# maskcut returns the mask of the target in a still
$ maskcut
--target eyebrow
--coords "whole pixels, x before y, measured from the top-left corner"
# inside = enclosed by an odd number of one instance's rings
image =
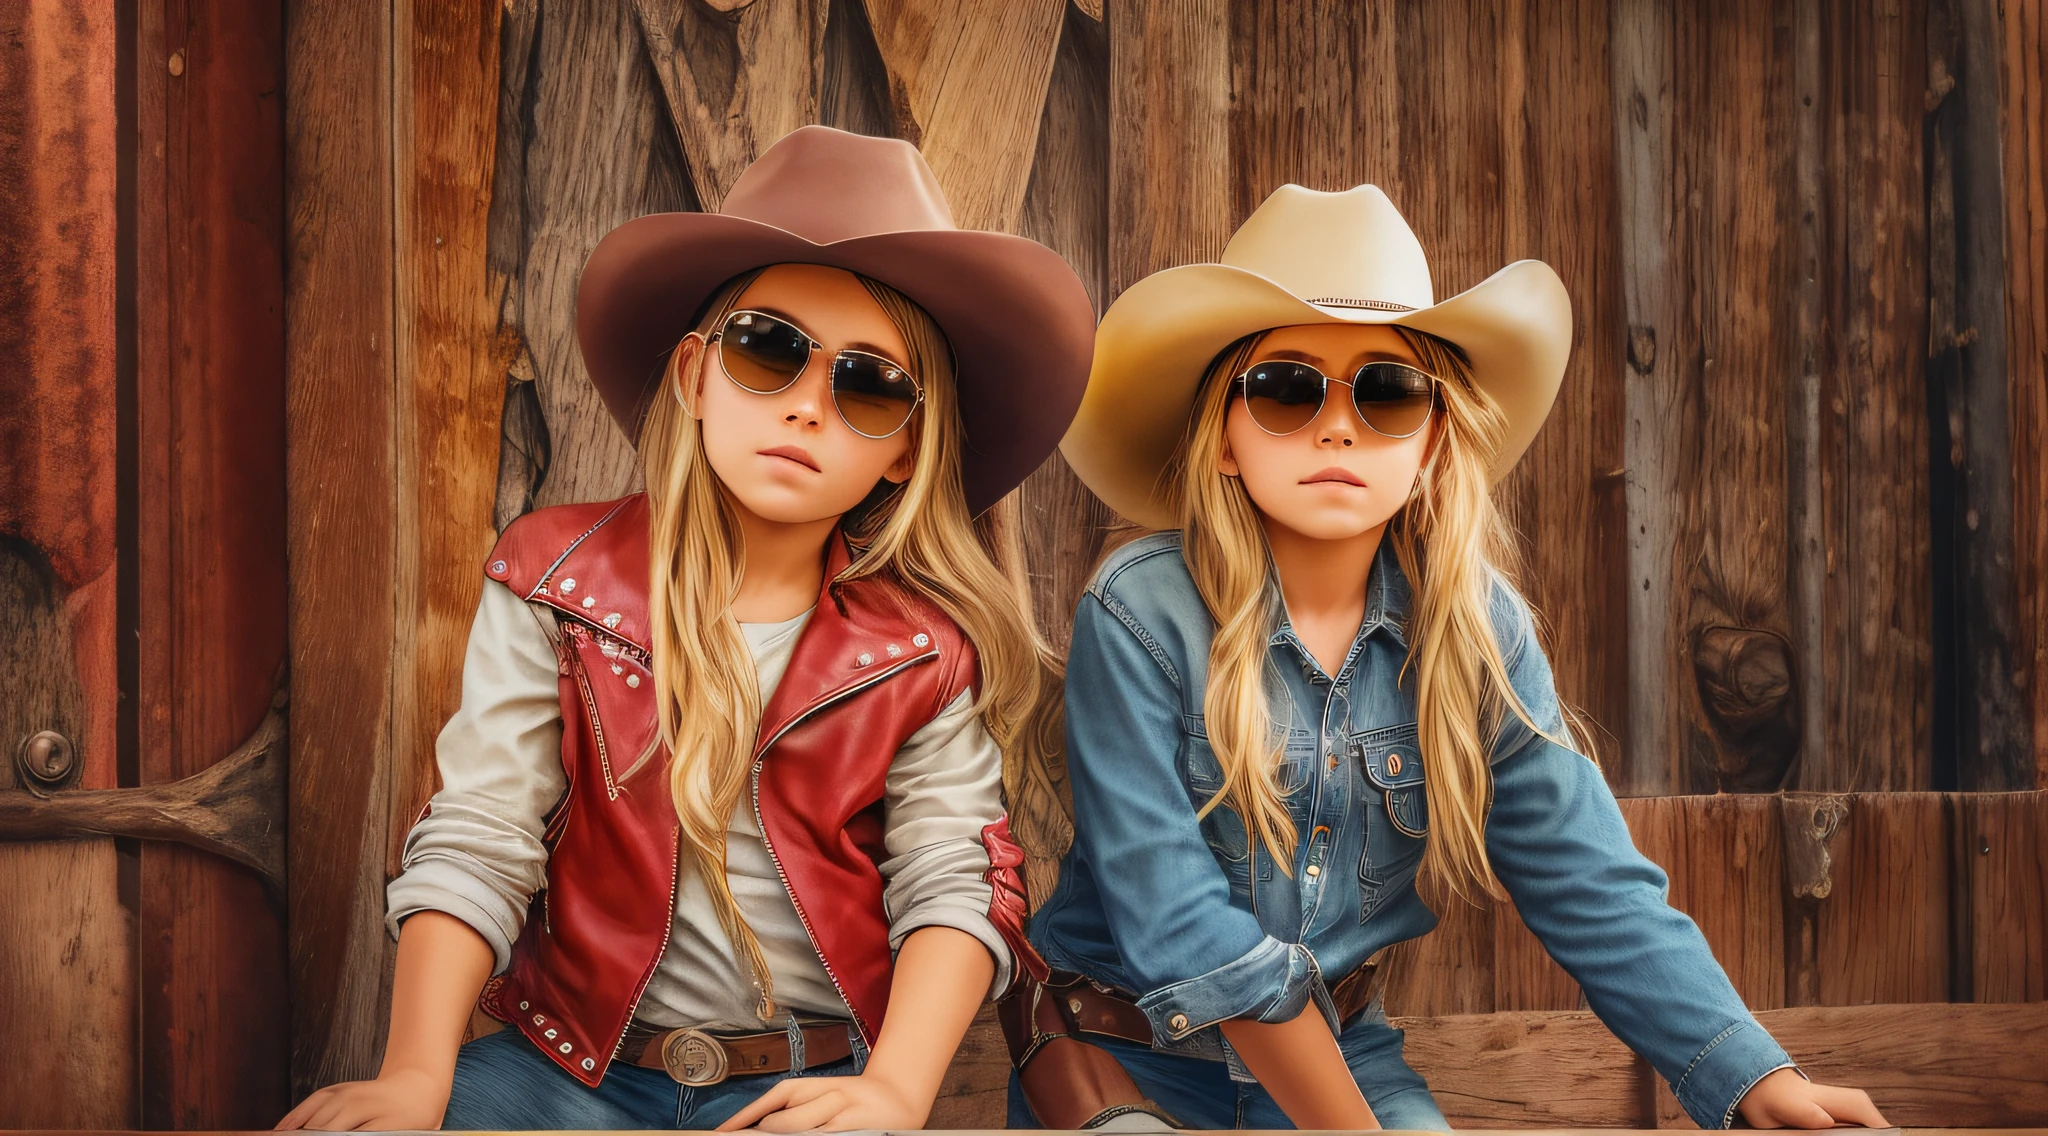
[[[1419,361],[1403,357],[1388,351],[1374,351],[1368,350],[1352,358],[1351,365],[1353,369],[1374,362],[1391,362],[1410,367],[1419,367]],[[1263,359],[1299,362],[1319,367],[1326,365],[1324,358],[1310,353],[1289,349],[1279,349],[1268,352],[1261,352]]]

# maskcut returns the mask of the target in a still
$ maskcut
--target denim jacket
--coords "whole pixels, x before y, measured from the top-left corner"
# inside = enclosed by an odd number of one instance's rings
[[[1203,695],[1213,622],[1184,564],[1178,532],[1161,532],[1120,548],[1099,570],[1077,608],[1065,691],[1076,835],[1056,889],[1032,921],[1031,939],[1051,963],[1132,993],[1151,1021],[1159,1049],[1223,1058],[1245,1076],[1214,1024],[1231,1018],[1288,1021],[1313,1000],[1340,1033],[1326,987],[1385,947],[1428,933],[1438,922],[1414,886],[1429,826],[1428,785],[1419,752],[1412,682],[1402,682],[1409,585],[1385,541],[1369,576],[1366,616],[1337,674],[1326,675],[1283,618],[1270,637],[1268,684],[1274,720],[1288,726],[1280,781],[1298,834],[1292,874],[1281,872],[1227,804],[1196,818],[1223,778],[1203,725]],[[1592,761],[1534,732],[1508,712],[1491,754],[1495,796],[1484,828],[1491,863],[1528,927],[1582,988],[1592,1011],[1671,1083],[1686,1112],[1703,1127],[1727,1127],[1743,1094],[1765,1074],[1793,1063],[1743,1005],[1693,921],[1666,903],[1667,876],[1635,849],[1612,794]],[[1563,737],[1560,705],[1525,602],[1497,579],[1490,614],[1515,693],[1544,732]],[[1385,1022],[1377,1005],[1352,1026]]]

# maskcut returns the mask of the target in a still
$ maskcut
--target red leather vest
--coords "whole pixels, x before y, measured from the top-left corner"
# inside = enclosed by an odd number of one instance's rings
[[[507,527],[485,569],[527,599],[556,609],[566,794],[543,833],[550,851],[546,887],[536,896],[506,972],[485,986],[484,1010],[516,1027],[586,1085],[598,1085],[671,936],[680,836],[659,731],[649,648],[649,517],[644,494],[614,502],[553,507],[526,515]],[[899,746],[979,678],[975,649],[943,612],[908,588],[881,576],[837,582],[850,554],[836,532],[829,542],[824,591],[761,718],[752,777],[753,801],[766,843],[821,961],[870,1045],[881,1028],[893,971],[881,873],[883,781]],[[1021,930],[1026,907],[1006,817],[983,832],[994,896],[989,916],[1020,958],[1038,964]]]

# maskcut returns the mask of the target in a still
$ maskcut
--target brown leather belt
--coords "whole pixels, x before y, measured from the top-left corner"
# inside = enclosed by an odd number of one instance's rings
[[[730,1077],[789,1072],[791,1067],[790,1038],[785,1029],[741,1034],[717,1034],[692,1027],[655,1032],[636,1025],[629,1028],[618,1053],[621,1059],[638,1066],[665,1071],[678,1083],[693,1086],[715,1085]],[[802,1026],[806,1067],[813,1067],[844,1059],[853,1053],[848,1022],[823,1022]]]
[[[1076,1032],[1106,1035],[1150,1047],[1155,1039],[1149,1019],[1135,1003],[1119,991],[1104,988],[1077,975],[1056,972],[1044,986],[1044,997],[1065,1004],[1061,1018],[1070,1017]],[[1352,971],[1329,988],[1340,1026],[1349,1021],[1372,1002],[1381,985],[1381,970],[1376,956]],[[1041,1028],[1047,1033],[1058,1033],[1053,1018],[1046,1018]]]

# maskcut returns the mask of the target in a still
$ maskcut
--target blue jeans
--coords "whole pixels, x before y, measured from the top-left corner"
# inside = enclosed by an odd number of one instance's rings
[[[1262,1085],[1232,1081],[1223,1062],[1165,1053],[1119,1039],[1091,1038],[1118,1060],[1146,1096],[1168,1112],[1179,1127],[1202,1129],[1252,1129],[1283,1130],[1296,1128]],[[1451,1131],[1422,1078],[1400,1059],[1401,1033],[1381,1025],[1369,1029],[1355,1024],[1338,1039],[1347,1063],[1383,1129]],[[1014,1129],[1042,1128],[1024,1100],[1019,1080],[1013,1070],[1009,1082],[1007,1127]]]
[[[562,1069],[515,1029],[506,1029],[463,1045],[459,1052],[443,1129],[506,1131],[528,1129],[585,1130],[712,1129],[791,1074],[765,1074],[735,1077],[714,1085],[695,1087],[679,1084],[665,1072],[614,1061],[598,1088],[588,1088]],[[801,1076],[842,1076],[857,1073],[853,1057],[808,1068]]]

